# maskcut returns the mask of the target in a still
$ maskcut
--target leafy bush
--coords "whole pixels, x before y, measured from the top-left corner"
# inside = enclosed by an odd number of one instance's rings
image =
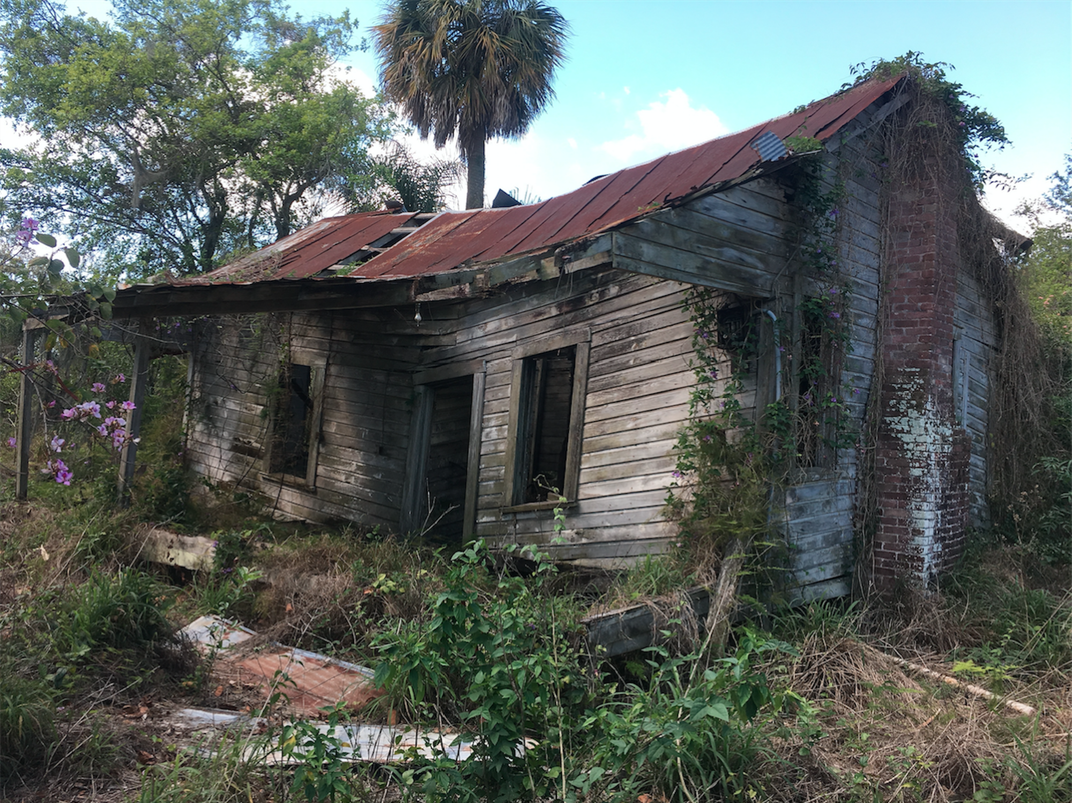
[[[472,759],[464,762],[434,761],[405,772],[403,780],[431,801],[509,801],[539,799],[549,792],[555,767],[560,775],[570,723],[580,720],[589,693],[578,649],[569,639],[572,622],[558,599],[536,593],[541,579],[550,567],[537,559],[538,570],[534,581],[489,574],[483,542],[478,542],[455,554],[444,579],[445,589],[433,599],[430,622],[414,622],[382,636],[378,645],[384,657],[376,669],[376,682],[423,721],[441,722],[445,716],[457,718],[474,741]],[[538,737],[538,742],[523,748],[525,737]]]
[[[460,722],[474,749],[470,761],[428,760],[400,773],[406,787],[426,801],[607,800],[635,801],[641,793],[659,794],[672,801],[704,799],[710,790],[728,793],[748,789],[744,771],[758,749],[759,730],[751,725],[761,710],[778,711],[785,696],[772,691],[754,661],[760,654],[788,646],[745,634],[734,656],[713,660],[701,652],[675,658],[660,650],[652,651],[650,681],[616,691],[587,669],[571,637],[573,624],[560,599],[538,593],[549,568],[537,560],[538,574],[530,580],[489,574],[484,546],[478,543],[456,554],[445,578],[445,589],[434,598],[429,622],[413,622],[381,637],[382,660],[376,670],[377,683],[387,688],[389,698],[426,723]]]
[[[580,729],[600,734],[587,767],[570,780],[570,799],[597,799],[607,801],[634,801],[649,793],[667,801],[693,801],[755,793],[745,772],[759,751],[760,731],[751,725],[761,711],[778,712],[785,699],[785,693],[771,691],[765,676],[755,668],[756,659],[768,651],[791,649],[785,644],[745,633],[734,656],[707,662],[701,654],[670,658],[655,650],[649,663],[655,671],[649,687],[632,686],[618,696],[619,701],[590,714]]]

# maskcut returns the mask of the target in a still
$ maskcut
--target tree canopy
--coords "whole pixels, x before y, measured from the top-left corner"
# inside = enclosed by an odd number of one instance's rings
[[[1031,223],[1033,231],[1033,245],[1028,255],[1020,265],[1021,275],[1028,302],[1049,335],[1062,345],[1066,351],[1072,351],[1072,155],[1066,155],[1064,171],[1056,171],[1051,177],[1052,187],[1040,201],[1023,206],[1020,211]]]
[[[0,149],[0,209],[12,222],[31,212],[53,229],[79,238],[83,250],[104,251],[116,273],[201,272],[214,268],[221,257],[282,237],[317,214],[326,192],[346,184],[350,195],[367,174],[367,147],[389,133],[381,108],[339,77],[338,59],[352,51],[355,25],[347,15],[304,20],[273,0],[115,0],[112,22],[69,14],[53,0],[0,0],[0,111],[36,132],[36,143],[20,150]]]
[[[485,143],[492,137],[516,137],[522,135],[554,96],[551,79],[563,61],[568,25],[556,9],[536,0],[389,0],[382,23],[374,27],[375,45],[381,60],[381,78],[385,95],[400,104],[423,138],[432,135],[438,148],[455,136],[468,167],[467,209],[484,206]]]

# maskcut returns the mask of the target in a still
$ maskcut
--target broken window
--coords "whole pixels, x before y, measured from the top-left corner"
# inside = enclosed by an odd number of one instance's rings
[[[271,438],[267,464],[269,473],[287,475],[311,483],[315,469],[315,457],[318,423],[318,409],[317,400],[321,383],[322,369],[313,365],[291,362],[282,369],[271,422]]]
[[[588,354],[588,342],[578,343],[574,341],[545,343],[554,347],[531,354],[522,354],[515,364],[514,384],[515,394],[512,405],[510,473],[507,494],[507,505],[518,505],[558,502],[560,495],[575,501],[577,492]]]
[[[835,466],[839,437],[844,409],[843,400],[838,398],[842,365],[843,347],[836,330],[829,325],[830,310],[829,301],[820,298],[805,300],[801,307],[800,358],[797,371],[798,393],[798,423],[796,435],[797,459],[798,465],[804,468],[831,468]]]

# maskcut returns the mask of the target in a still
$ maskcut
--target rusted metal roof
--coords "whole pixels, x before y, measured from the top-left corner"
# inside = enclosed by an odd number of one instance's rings
[[[418,216],[414,213],[392,214],[384,211],[354,215],[325,218],[254,253],[239,259],[208,274],[178,282],[185,284],[243,283],[283,279],[303,279],[313,277],[337,265],[344,264],[355,255],[390,235],[395,229],[409,225]]]
[[[806,136],[826,142],[901,81],[900,77],[884,81],[868,81],[766,123],[599,178],[572,192],[532,205],[442,213],[399,241],[383,242],[397,229],[419,224],[414,214],[367,213],[325,219],[258,252],[196,279],[178,280],[179,284],[231,284],[283,279],[302,279],[334,274],[366,279],[415,277],[544,250],[607,231],[700,192],[711,191],[751,175],[763,163],[752,143],[762,134],[770,133],[782,140],[795,136]]]

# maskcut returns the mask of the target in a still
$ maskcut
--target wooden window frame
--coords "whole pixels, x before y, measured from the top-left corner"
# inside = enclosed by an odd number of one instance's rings
[[[309,394],[313,404],[309,419],[309,430],[307,444],[307,467],[304,477],[283,471],[271,471],[273,452],[277,448],[276,428],[279,422],[279,405],[270,403],[267,434],[263,462],[262,478],[300,487],[315,493],[315,487],[322,428],[323,406],[323,396],[325,384],[326,362],[324,358],[310,353],[293,351],[286,363],[280,363],[279,370],[280,377],[291,365],[304,365],[310,369]]]
[[[502,513],[511,513],[536,510],[548,510],[564,506],[560,501],[552,500],[541,502],[518,502],[518,495],[527,483],[522,476],[523,469],[518,460],[523,414],[528,400],[522,399],[527,359],[568,347],[575,347],[573,380],[570,404],[570,418],[564,479],[560,491],[568,506],[577,502],[579,490],[580,470],[583,442],[583,428],[590,357],[591,331],[585,328],[564,331],[552,336],[534,340],[516,348],[513,354],[508,431],[505,460],[506,472],[504,487]]]

